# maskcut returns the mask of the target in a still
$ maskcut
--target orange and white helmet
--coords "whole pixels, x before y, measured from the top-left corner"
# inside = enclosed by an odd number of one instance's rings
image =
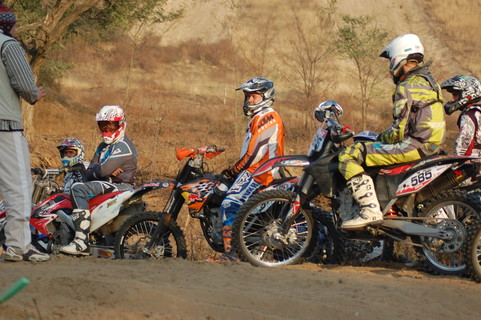
[[[124,137],[125,133],[126,125],[126,119],[125,114],[123,110],[120,106],[116,105],[107,105],[102,107],[100,111],[96,115],[96,120],[103,138],[103,141],[107,144],[111,144],[120,140]]]

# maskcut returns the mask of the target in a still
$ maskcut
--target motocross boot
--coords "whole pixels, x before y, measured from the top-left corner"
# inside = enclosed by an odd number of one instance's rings
[[[232,229],[230,225],[225,225],[227,226],[223,226],[222,231],[222,235],[224,247],[224,252],[227,254],[231,253],[232,249],[231,242],[232,244]]]
[[[361,209],[358,217],[348,220],[343,221],[341,228],[347,230],[354,230],[363,228],[373,222],[378,221],[383,219],[372,178],[366,174],[362,174],[351,178],[347,183],[353,197],[358,203]]]
[[[240,260],[238,259],[237,255],[232,250],[232,244],[231,246],[232,238],[232,227],[229,225],[227,225],[222,227],[222,235],[224,247],[224,253],[220,256],[214,259],[212,258],[206,259],[207,262],[224,263],[232,262],[236,262]]]
[[[60,252],[75,255],[90,255],[90,250],[88,243],[88,238],[90,230],[90,223],[91,225],[90,216],[90,210],[74,209],[71,216],[74,224],[75,230],[75,237],[69,245],[63,246],[60,248]]]

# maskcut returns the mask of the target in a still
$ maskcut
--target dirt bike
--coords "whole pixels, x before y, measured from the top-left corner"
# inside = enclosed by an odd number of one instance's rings
[[[179,161],[187,160],[174,180],[163,182],[162,188],[171,190],[170,196],[162,213],[163,224],[159,224],[154,232],[145,233],[140,236],[146,240],[136,258],[143,259],[155,256],[154,252],[157,242],[161,240],[161,235],[165,233],[165,226],[172,221],[176,221],[183,205],[187,204],[190,217],[198,219],[205,239],[210,247],[217,252],[224,252],[222,233],[222,218],[220,212],[220,206],[228,189],[232,185],[233,181],[225,177],[223,173],[219,174],[212,173],[204,160],[209,160],[222,153],[225,149],[212,145],[199,148],[176,148],[176,156]],[[115,243],[116,251],[120,253],[119,258],[124,258],[124,252],[129,252],[129,236],[132,232],[131,229],[138,225],[148,224],[159,219],[157,214],[141,214],[133,217],[126,221],[127,228],[122,228],[119,232],[121,241]],[[275,188],[289,189],[297,182],[297,178],[287,177],[275,181],[269,186],[264,188],[263,191]],[[302,245],[307,246],[308,241],[304,241]]]
[[[461,184],[469,178],[475,179],[478,169],[474,158],[458,156],[433,156],[414,162],[384,167],[366,167],[366,172],[374,179],[379,202],[385,218],[360,230],[348,231],[341,229],[341,221],[352,219],[361,210],[347,188],[346,181],[338,169],[338,156],[343,144],[354,135],[350,130],[345,130],[340,124],[337,114],[334,110],[324,112],[322,123],[317,130],[316,136],[324,140],[320,149],[310,155],[311,164],[307,166],[293,191],[275,190],[261,193],[252,197],[241,207],[233,226],[233,246],[240,257],[255,265],[264,266],[277,266],[295,262],[284,258],[292,251],[298,233],[297,220],[300,215],[310,217],[314,214],[330,217],[336,227],[333,241],[359,240],[375,242],[390,239],[414,245],[418,253],[425,257],[424,264],[430,272],[442,274],[463,274],[465,267],[462,258],[462,247],[466,238],[465,226],[476,220],[481,211],[480,199],[461,189]],[[332,210],[312,210],[311,203],[318,195],[330,201]],[[272,167],[277,166],[274,158],[271,163]],[[304,232],[312,232],[311,228]]]
[[[34,182],[33,201],[47,197],[32,208],[30,220],[32,235],[32,244],[38,249],[48,253],[57,254],[61,246],[69,243],[74,239],[75,230],[71,215],[73,208],[69,195],[60,193],[61,189],[54,179],[59,175],[75,169],[66,167],[57,169],[36,169],[31,172],[35,175]],[[114,241],[121,241],[116,238],[118,230],[122,228],[125,221],[136,214],[147,214],[158,215],[158,213],[145,211],[146,205],[142,200],[142,196],[160,186],[159,182],[150,182],[125,191],[119,191],[97,196],[89,200],[89,205],[91,213],[91,229],[89,240],[92,254],[109,258],[120,254],[114,251]],[[157,255],[170,256],[185,256],[186,246],[182,232],[173,221],[168,228],[168,234],[163,236],[155,249]],[[4,223],[0,222],[0,235],[1,243],[5,242],[4,229]],[[150,226],[145,224],[144,228],[151,228],[157,222],[153,221]]]

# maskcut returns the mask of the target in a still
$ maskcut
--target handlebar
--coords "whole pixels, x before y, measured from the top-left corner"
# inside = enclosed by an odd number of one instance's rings
[[[331,135],[333,142],[338,144],[354,136],[354,132],[352,131],[350,127],[346,126],[344,127],[339,127],[341,126],[334,128],[333,133]]]
[[[176,156],[179,161],[180,161],[187,157],[194,158],[195,158],[199,155],[204,157],[207,159],[211,159],[221,153],[225,151],[225,149],[223,148],[218,147],[214,144],[197,148],[176,148]]]
[[[64,173],[83,170],[82,169],[81,167],[61,167],[59,168],[32,168],[31,170],[31,174],[40,176],[44,178],[47,176],[56,176],[61,174]]]

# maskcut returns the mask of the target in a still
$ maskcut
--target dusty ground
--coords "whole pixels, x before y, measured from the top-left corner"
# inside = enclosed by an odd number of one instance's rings
[[[79,258],[56,256],[50,262],[38,264],[24,262],[14,263],[1,262],[0,292],[21,277],[27,277],[31,282],[22,291],[0,306],[0,319],[126,319],[130,320],[145,319],[358,319],[481,319],[481,307],[479,300],[481,285],[462,278],[433,276],[398,264],[366,267],[326,266],[308,263],[281,269],[258,268],[245,263],[222,265],[184,260],[138,261],[109,260],[92,257]]]

